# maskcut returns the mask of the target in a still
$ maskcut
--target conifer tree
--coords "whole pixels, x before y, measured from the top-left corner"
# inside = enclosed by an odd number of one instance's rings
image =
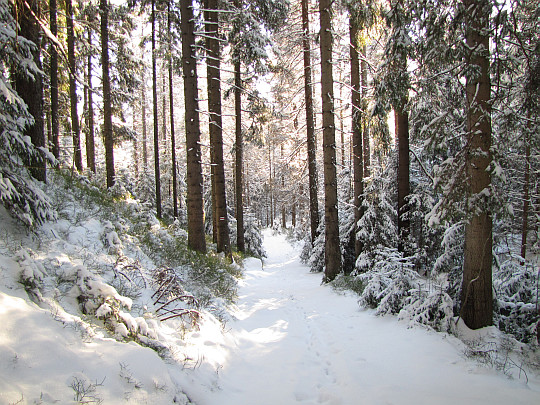
[[[309,200],[311,243],[313,244],[317,238],[319,225],[318,188],[317,168],[316,157],[316,143],[315,124],[313,100],[311,56],[311,45],[309,27],[309,11],[308,0],[301,0],[303,39],[302,37],[303,51],[304,75],[304,84],[306,123],[308,164]]]
[[[182,48],[182,66],[184,82],[185,116],[187,163],[187,196],[188,224],[188,244],[190,248],[202,252],[206,252],[206,244],[204,227],[202,161],[200,139],[200,131],[197,78],[197,68],[194,27],[195,27],[192,1],[182,1],[180,6],[181,16]]]
[[[325,281],[331,281],[341,272],[341,252],[339,238],[339,232],[337,190],[335,130],[332,55],[333,42],[332,27],[332,13],[330,0],[321,0],[319,4],[320,18],[321,81],[322,87],[323,122],[324,185],[325,196]]]
[[[153,128],[154,150],[154,164],[155,186],[155,193],[157,217],[162,218],[161,188],[160,161],[159,154],[158,104],[157,95],[157,69],[156,65],[157,61],[156,48],[156,37],[155,39],[156,29],[155,25],[156,21],[156,0],[152,0],[151,5],[151,18],[152,30],[151,34],[152,48],[152,91],[153,99],[152,97],[153,109]]]
[[[108,28],[109,6],[107,0],[100,0],[101,28],[101,57],[102,71],[103,93],[103,135],[105,147],[106,176],[107,188],[112,187],[115,183],[114,150],[112,119],[111,90],[109,67],[109,37]]]
[[[78,114],[78,99],[76,81],[77,69],[75,57],[75,45],[74,22],[73,23],[74,16],[72,0],[65,0],[66,13],[67,31],[68,54],[69,74],[69,87],[70,99],[71,125],[74,153],[74,164],[76,169],[80,172],[82,172],[82,156],[79,119]]]
[[[174,117],[174,103],[173,72],[173,52],[172,45],[173,41],[172,36],[172,15],[173,11],[170,3],[167,3],[167,9],[169,38],[168,61],[169,91],[170,126],[171,142],[171,161],[172,171],[173,193],[173,212],[174,218],[178,218],[178,201],[177,178],[176,148]]]
[[[205,10],[206,34],[208,101],[210,118],[209,119],[209,128],[211,147],[212,181],[212,188],[214,222],[216,229],[216,235],[217,251],[230,255],[230,245],[225,182],[225,177],[223,155],[222,115],[220,62],[221,58],[219,26],[219,9],[217,0],[205,0],[204,6]]]
[[[488,166],[491,162],[491,87],[489,71],[489,35],[491,4],[490,0],[464,0],[465,12],[467,59],[468,70],[466,87],[467,103],[467,120],[466,175],[471,199],[483,199],[491,187],[491,178]],[[472,205],[474,210],[466,224],[462,289],[461,294],[461,308],[460,313],[465,323],[472,329],[478,329],[492,324],[493,310],[492,277],[492,217],[484,200],[482,206]]]
[[[60,152],[59,147],[59,111],[58,88],[58,52],[56,47],[57,45],[53,43],[50,47],[50,99],[51,121],[52,143],[52,152],[57,160]],[[56,38],[58,34],[57,13],[57,4],[56,0],[49,0],[49,14],[51,34]]]

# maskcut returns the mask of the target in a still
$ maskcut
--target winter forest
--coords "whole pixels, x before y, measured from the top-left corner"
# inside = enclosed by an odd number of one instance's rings
[[[540,69],[540,0],[51,0],[0,0],[0,324],[0,404],[80,403],[233,404],[535,403],[540,400]],[[395,367],[412,376],[396,375]]]

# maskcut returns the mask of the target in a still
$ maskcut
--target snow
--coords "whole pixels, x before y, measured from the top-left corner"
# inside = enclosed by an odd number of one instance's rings
[[[408,328],[393,317],[376,317],[373,312],[360,309],[354,295],[338,295],[331,287],[320,285],[321,275],[312,273],[299,262],[299,251],[290,246],[283,235],[272,235],[271,231],[265,231],[265,248],[269,256],[262,266],[259,261],[251,259],[245,263],[245,277],[240,288],[238,305],[233,313],[236,319],[226,325],[227,333],[216,340],[215,324],[208,328],[203,324],[201,331],[188,337],[188,344],[198,349],[203,362],[194,372],[194,381],[208,381],[209,369],[213,368],[216,375],[213,386],[188,387],[187,392],[195,403],[212,405],[245,404],[391,404],[531,404],[540,402],[540,386],[538,378],[533,380],[530,374],[528,384],[517,378],[511,379],[464,357],[464,344],[455,337],[418,328]]]
[[[0,219],[3,230],[0,242],[0,404],[77,403],[77,390],[86,392],[84,399],[98,398],[105,404],[188,404],[188,399],[199,405],[354,404],[532,404],[540,402],[540,378],[529,370],[527,382],[517,375],[512,379],[465,357],[465,345],[455,337],[419,328],[409,328],[393,316],[379,317],[359,307],[356,296],[337,292],[327,285],[321,285],[321,274],[311,273],[299,260],[300,248],[289,243],[284,236],[268,230],[263,233],[268,260],[248,259],[244,261],[244,278],[240,280],[239,301],[230,310],[230,320],[223,325],[207,311],[203,312],[199,330],[183,332],[166,322],[130,314],[124,309],[117,313],[123,321],[115,323],[116,336],[108,334],[88,322],[83,314],[70,313],[46,300],[39,306],[32,302],[21,285],[14,281],[24,268],[24,260],[31,264],[32,252],[25,249],[23,262],[9,255],[7,235],[15,235],[15,229],[0,206]],[[59,274],[78,280],[84,279],[93,292],[122,299],[120,295],[71,255],[72,248],[67,241],[59,241],[46,257],[57,263]],[[96,255],[103,246],[97,242],[107,226],[89,217],[84,223],[87,229],[71,228],[76,235],[66,236],[67,240],[82,240]],[[169,351],[167,358],[161,358],[156,351],[129,340],[132,331],[137,329],[144,335],[158,339]],[[484,338],[494,333],[492,327],[473,333],[460,325],[466,339]],[[51,237],[58,235],[66,224],[60,221],[49,227]],[[95,313],[103,317],[114,309],[105,301]],[[63,301],[64,309],[73,311],[68,296]],[[45,280],[48,275],[40,270]]]

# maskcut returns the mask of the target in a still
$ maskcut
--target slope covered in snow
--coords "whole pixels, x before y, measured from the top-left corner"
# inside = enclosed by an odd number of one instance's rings
[[[264,234],[267,260],[246,259],[236,305],[227,307],[214,298],[201,312],[200,328],[192,330],[174,319],[161,322],[156,314],[151,295],[151,269],[158,268],[157,257],[149,257],[142,248],[142,236],[132,233],[134,225],[122,218],[105,219],[102,207],[81,204],[73,195],[60,193],[56,203],[61,219],[47,224],[34,233],[26,232],[0,206],[0,404],[94,403],[113,404],[197,404],[201,405],[352,404],[531,404],[540,402],[540,381],[533,371],[527,371],[527,380],[517,367],[510,369],[511,378],[467,358],[465,345],[454,337],[417,328],[409,329],[393,317],[375,317],[372,312],[360,309],[355,296],[336,292],[331,287],[320,284],[321,277],[300,263],[298,250],[281,235],[268,230]],[[138,213],[139,227],[146,218],[151,224],[147,237],[165,253],[168,231],[143,211]],[[468,339],[498,340],[495,329],[488,328],[479,332],[468,332]],[[113,329],[103,318],[110,311],[117,311]],[[175,269],[188,280],[188,270],[180,266]],[[148,283],[144,288],[136,285],[136,281]],[[139,210],[134,202],[132,211]]]

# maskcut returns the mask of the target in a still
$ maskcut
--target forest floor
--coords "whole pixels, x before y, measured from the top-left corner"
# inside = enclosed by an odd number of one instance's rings
[[[456,337],[419,328],[411,328],[392,317],[375,317],[373,311],[359,309],[355,295],[335,292],[330,286],[321,286],[321,275],[310,273],[308,268],[300,263],[298,251],[281,235],[266,229],[264,244],[268,257],[263,263],[252,258],[245,263],[245,275],[239,291],[239,299],[227,332],[216,339],[211,330],[205,330],[205,325],[188,340],[200,350],[201,364],[193,370],[195,381],[198,373],[205,374],[209,363],[217,370],[213,388],[197,384],[187,389],[190,398],[199,404],[251,404],[255,405],[298,404],[492,404],[527,404],[540,403],[540,379],[529,371],[526,379],[523,372],[507,370],[507,375],[466,356],[467,346]],[[461,326],[468,339],[476,339],[487,344],[498,335],[495,328],[487,328],[474,333]]]
[[[244,263],[244,277],[239,280],[238,301],[227,309],[222,318],[228,320],[223,324],[208,310],[203,310],[199,330],[182,330],[176,323],[148,321],[165,350],[162,354],[105,330],[93,317],[82,314],[72,291],[73,281],[61,281],[86,262],[104,281],[107,274],[99,269],[111,267],[116,259],[100,241],[106,233],[106,222],[75,206],[65,210],[78,221],[64,219],[47,225],[37,233],[27,232],[0,207],[0,405],[21,404],[104,404],[261,405],[324,404],[328,405],[389,404],[540,404],[540,376],[536,368],[524,371],[519,357],[507,357],[499,350],[502,334],[493,327],[473,332],[459,325],[460,338],[398,322],[394,316],[378,317],[370,310],[360,309],[355,294],[337,291],[327,285],[321,285],[321,274],[315,274],[299,261],[300,246],[288,241],[284,235],[264,230],[264,247],[268,256],[265,260],[247,259]],[[43,275],[44,299],[39,305],[31,300],[19,280],[23,267]],[[123,234],[124,252],[134,251],[146,269],[156,265],[137,248],[137,240]],[[132,312],[146,312],[144,290]],[[117,288],[125,288],[116,277]]]

